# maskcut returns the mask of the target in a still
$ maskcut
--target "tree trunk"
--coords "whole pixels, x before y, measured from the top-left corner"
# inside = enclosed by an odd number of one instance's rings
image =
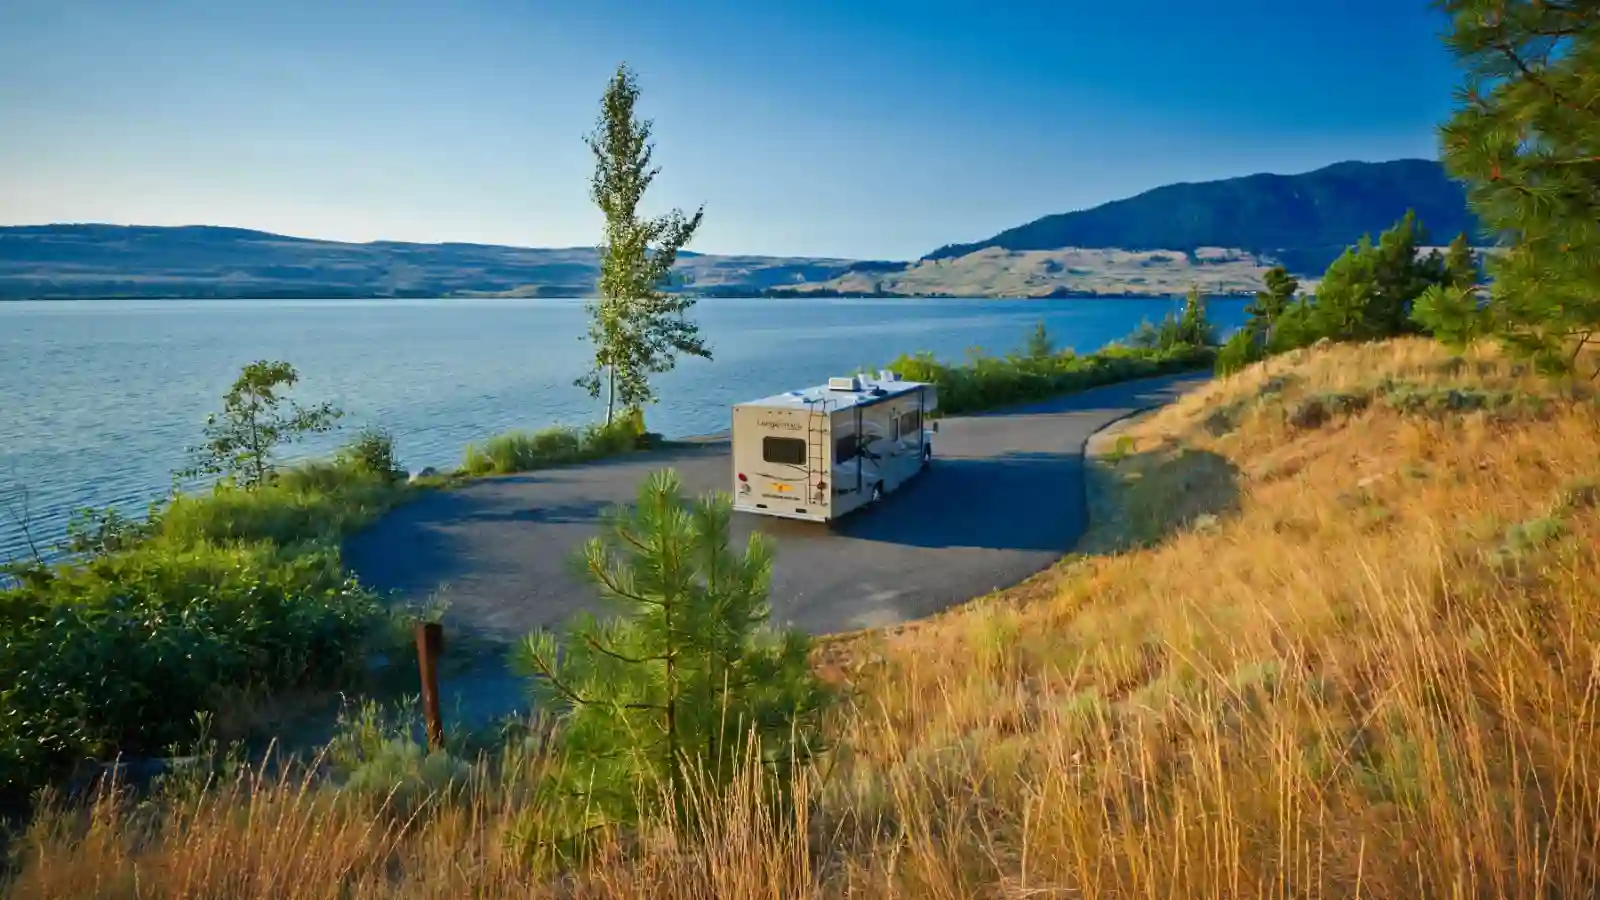
[[[608,376],[608,392],[605,424],[608,427],[612,425],[614,413],[616,392],[616,373],[615,364],[613,363],[607,366]]]

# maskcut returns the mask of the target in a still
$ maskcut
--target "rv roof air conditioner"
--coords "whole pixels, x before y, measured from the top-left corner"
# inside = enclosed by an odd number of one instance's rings
[[[879,382],[897,382],[901,380],[900,375],[893,371],[885,369],[880,372]]]
[[[842,377],[830,377],[827,385],[829,390],[838,391],[858,392],[862,390],[862,386],[860,380],[855,376],[846,376]]]

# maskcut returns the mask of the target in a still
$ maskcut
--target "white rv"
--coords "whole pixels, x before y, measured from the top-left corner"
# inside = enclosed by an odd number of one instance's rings
[[[863,375],[829,379],[826,385],[788,392],[732,407],[733,494],[735,509],[760,514],[829,523],[857,508],[878,501],[923,470],[932,458],[932,437],[938,426],[926,427],[929,415],[938,407],[934,384],[900,380],[895,373],[884,371],[874,380]]]

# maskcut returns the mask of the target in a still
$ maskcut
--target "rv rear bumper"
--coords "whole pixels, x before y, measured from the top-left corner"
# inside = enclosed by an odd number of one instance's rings
[[[735,511],[759,515],[785,518],[804,521],[821,522],[826,522],[830,519],[827,515],[818,513],[803,513],[787,510],[757,507],[754,503],[736,502],[733,507]]]

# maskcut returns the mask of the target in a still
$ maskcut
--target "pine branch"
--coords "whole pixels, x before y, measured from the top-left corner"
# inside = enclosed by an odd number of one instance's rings
[[[1529,66],[1510,41],[1499,41],[1490,45],[1509,59],[1529,82],[1545,90],[1556,103],[1573,111],[1582,112],[1583,108],[1575,105],[1566,100],[1560,93]]]
[[[626,656],[603,646],[590,634],[584,634],[583,638],[590,647],[604,655],[622,662],[632,664],[640,664],[648,662],[658,662],[669,661],[676,655],[672,652],[659,656],[651,656],[634,658]]]
[[[638,703],[621,703],[609,700],[598,700],[587,698],[560,678],[555,672],[553,667],[538,653],[530,653],[529,657],[538,675],[546,679],[568,702],[582,706],[606,706],[618,709],[661,711],[666,708],[658,704]]]
[[[617,580],[612,577],[611,573],[591,562],[589,566],[590,571],[603,590],[607,591],[623,599],[658,607],[665,607],[666,603],[624,589]]]

